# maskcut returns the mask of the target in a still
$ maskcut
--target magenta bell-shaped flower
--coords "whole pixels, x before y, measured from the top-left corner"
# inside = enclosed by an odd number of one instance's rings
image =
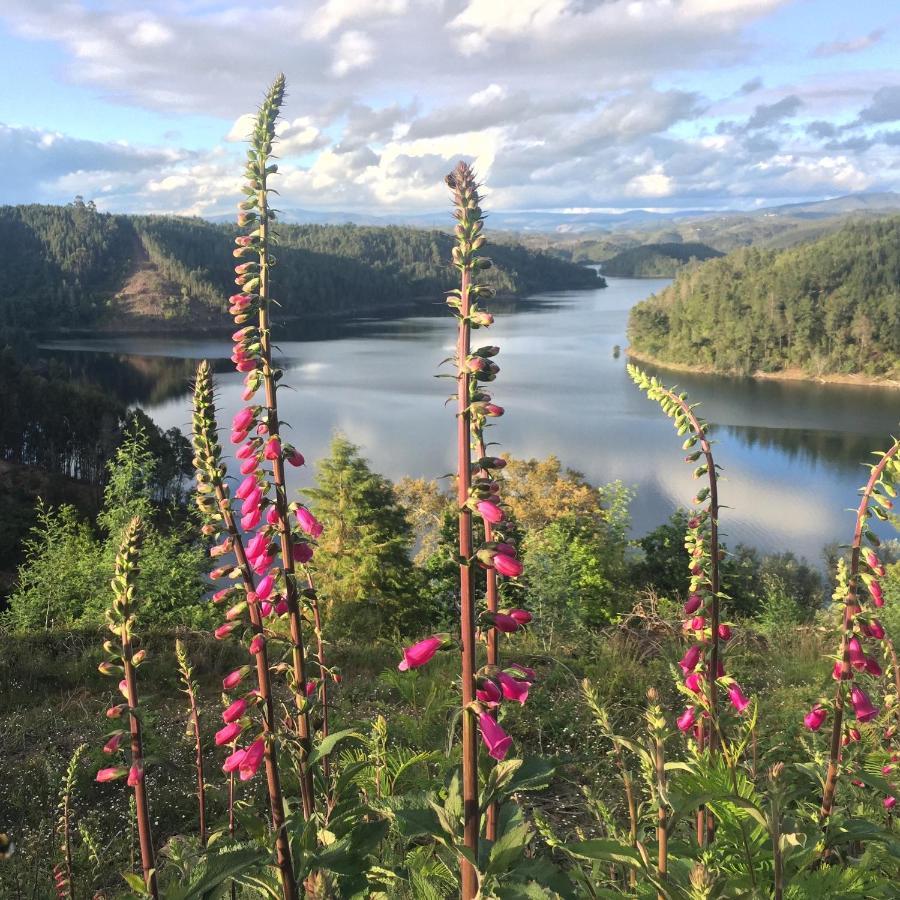
[[[884,600],[881,586],[878,581],[873,580],[869,583],[868,588],[874,605],[879,608],[884,606]]]
[[[223,721],[229,724],[235,722],[243,716],[247,708],[247,703],[245,699],[239,698],[232,703],[222,714]]]
[[[812,731],[819,731],[827,716],[827,709],[820,705],[816,705],[804,718],[804,724],[806,728]]]
[[[744,694],[740,686],[737,682],[732,682],[728,688],[728,693],[732,704],[737,712],[741,713],[749,706],[750,700]]]
[[[695,669],[701,658],[701,649],[699,645],[693,645],[684,655],[678,663],[684,673],[687,674]]]
[[[510,555],[502,553],[496,553],[492,560],[493,566],[498,573],[506,577],[514,578],[520,576],[524,570],[522,562]]]
[[[512,742],[512,740],[489,713],[482,713],[479,717],[479,725],[482,737],[490,756],[499,761],[504,759]]]
[[[686,733],[692,728],[695,722],[695,706],[688,706],[678,718],[676,723],[679,730]]]
[[[239,777],[241,781],[246,781],[251,779],[257,772],[264,758],[265,746],[265,741],[261,738],[249,746],[240,762],[239,767]]]
[[[215,734],[215,744],[219,746],[230,743],[236,739],[242,732],[242,727],[238,722],[234,721],[227,724]]]
[[[305,507],[300,506],[296,512],[296,518],[302,530],[314,538],[319,538],[323,531],[323,526],[311,512]]]
[[[476,688],[476,698],[482,702],[490,706],[495,706],[503,699],[503,694],[497,683],[490,679],[480,679]]]
[[[127,771],[124,767],[109,767],[98,770],[96,777],[96,782],[103,783],[119,779],[125,775]]]
[[[503,511],[500,507],[488,500],[481,500],[476,503],[475,508],[485,521],[491,524],[497,524],[503,521],[504,517]]]
[[[692,616],[702,605],[703,601],[701,596],[697,594],[691,594],[688,598],[683,607],[684,616]]]
[[[497,676],[499,682],[505,699],[519,702],[523,707],[528,696],[530,684],[527,680],[517,680],[504,672],[500,672]]]
[[[438,650],[445,646],[448,635],[442,634],[432,636],[404,649],[404,659],[397,665],[400,672],[420,667],[429,662]]]
[[[853,706],[857,721],[864,723],[876,717],[879,710],[873,706],[869,697],[862,689],[855,685],[851,687],[850,698]]]
[[[223,764],[222,768],[225,773],[230,773],[238,769],[246,754],[246,749],[236,749],[233,753],[228,756]]]

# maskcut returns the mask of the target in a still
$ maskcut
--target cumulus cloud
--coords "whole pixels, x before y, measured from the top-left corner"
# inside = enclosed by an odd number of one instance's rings
[[[279,123],[279,188],[283,207],[359,211],[427,211],[446,205],[442,176],[460,157],[472,161],[490,186],[492,208],[718,205],[898,186],[897,132],[880,127],[900,117],[900,78],[888,73],[824,70],[802,82],[778,85],[747,74],[767,61],[749,27],[790,0],[335,0],[122,4],[75,0],[0,0],[0,14],[14,35],[56,45],[65,79],[98,92],[106,101],[171,117],[171,141],[189,133],[192,116],[219,117],[222,141],[202,152],[86,141],[51,132],[0,126],[0,201],[68,200],[75,192],[94,197],[103,208],[218,214],[230,209],[238,193],[241,153],[253,119],[235,112],[255,107],[260,89],[281,68],[289,78],[284,120]],[[812,59],[865,51],[884,37],[878,32],[818,46]],[[266,54],[243,54],[234,66],[228,53],[249,32],[266,34]],[[734,72],[734,80],[717,81],[719,71]]]

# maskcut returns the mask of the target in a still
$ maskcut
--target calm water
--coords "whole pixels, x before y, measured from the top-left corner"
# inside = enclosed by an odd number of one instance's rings
[[[475,337],[501,346],[499,380],[493,384],[495,399],[508,410],[489,436],[519,457],[555,455],[597,483],[619,479],[637,491],[632,508],[634,534],[647,532],[693,495],[695,487],[671,423],[630,383],[623,358],[614,359],[613,346],[624,345],[628,309],[637,301],[667,285],[667,280],[610,279],[606,290],[544,294],[497,312],[497,325]],[[769,382],[678,373],[663,375],[703,402],[701,414],[716,427],[717,455],[726,479],[722,484],[723,526],[729,543],[749,543],[767,551],[789,549],[816,563],[826,542],[849,540],[857,487],[866,479],[861,463],[872,449],[885,447],[900,418],[900,392],[880,388]],[[395,479],[403,475],[440,477],[453,469],[454,414],[443,402],[454,386],[449,379],[435,378],[440,361],[453,353],[454,323],[438,306],[422,315],[331,324],[279,341],[286,382],[297,390],[281,392],[282,418],[292,426],[291,438],[311,462],[323,455],[336,429],[361,446],[375,469]],[[198,358],[217,360],[221,422],[227,423],[240,405],[241,379],[230,370],[228,334],[222,340],[124,337],[51,343],[42,352],[60,359],[80,375],[114,390],[125,401],[142,406],[161,427],[189,428],[189,380]],[[307,485],[311,473],[302,469],[295,486]]]

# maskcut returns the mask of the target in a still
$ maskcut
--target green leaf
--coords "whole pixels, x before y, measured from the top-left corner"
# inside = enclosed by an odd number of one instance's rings
[[[365,741],[365,737],[352,729],[346,729],[328,735],[311,752],[307,760],[307,766],[313,766],[325,757],[331,754],[338,744],[346,740],[351,739],[363,742]]]
[[[139,896],[146,897],[151,895],[144,881],[143,877],[133,873],[122,873],[122,876],[131,888],[133,892]]]
[[[590,860],[619,863],[637,868],[642,867],[642,862],[639,854],[634,848],[611,839],[591,839],[585,841],[563,844],[559,847],[574,856]]]

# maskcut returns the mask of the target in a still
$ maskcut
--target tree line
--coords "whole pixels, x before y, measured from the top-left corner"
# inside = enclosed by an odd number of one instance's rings
[[[80,197],[67,206],[28,205],[0,207],[0,237],[6,252],[6,288],[0,302],[3,327],[30,330],[82,327],[101,322],[114,324],[121,307],[115,298],[137,266],[148,259],[172,294],[159,311],[160,318],[188,321],[196,307],[224,313],[226,297],[235,291],[230,263],[236,229],[231,225],[173,216],[106,215]],[[402,305],[418,299],[438,298],[454,284],[449,260],[452,237],[448,233],[401,227],[283,225],[279,229],[279,243],[274,284],[285,315],[337,314]],[[602,287],[604,282],[595,272],[517,243],[491,246],[494,266],[487,279],[500,294],[521,295],[545,290]]]

